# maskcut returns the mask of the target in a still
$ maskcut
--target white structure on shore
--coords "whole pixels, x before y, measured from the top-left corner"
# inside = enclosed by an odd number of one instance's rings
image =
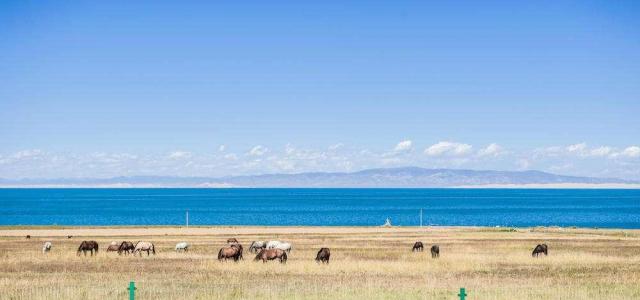
[[[391,222],[390,218],[386,218],[386,220],[384,224],[383,223],[382,227],[391,227],[392,225],[391,226]]]

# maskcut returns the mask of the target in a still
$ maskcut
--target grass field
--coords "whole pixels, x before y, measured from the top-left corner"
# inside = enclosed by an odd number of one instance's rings
[[[127,285],[130,280],[137,282],[137,299],[433,299],[457,299],[458,288],[465,287],[469,295],[467,299],[640,299],[640,230],[598,230],[555,228],[474,228],[452,227],[401,228],[297,227],[129,228],[60,228],[0,228],[0,299],[128,299]],[[294,248],[286,264],[253,262],[253,256],[245,250],[244,261],[220,263],[216,259],[217,251],[229,237],[236,237],[247,249],[250,241],[275,239],[292,242]],[[159,254],[149,257],[126,257],[104,251],[110,241],[143,240],[154,242]],[[99,241],[101,252],[95,257],[77,257],[75,251],[81,241],[91,239]],[[318,265],[313,260],[318,249],[323,246],[331,248],[332,256],[330,265]],[[549,257],[531,258],[532,247],[543,242],[549,244]],[[178,241],[187,241],[193,246],[189,253],[174,253],[173,248]],[[427,247],[423,253],[411,253],[411,245],[420,239]],[[431,259],[428,248],[437,243],[442,251],[439,259]],[[54,242],[52,252],[44,256],[40,248],[45,240]],[[28,233],[32,235],[31,240],[23,237]],[[67,233],[75,237],[66,239]]]

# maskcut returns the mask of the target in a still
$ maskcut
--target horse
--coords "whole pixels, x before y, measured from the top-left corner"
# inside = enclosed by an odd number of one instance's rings
[[[120,256],[123,252],[127,255],[130,253],[133,253],[135,247],[133,244],[133,243],[127,241],[123,241],[120,245],[117,250],[117,251]]]
[[[266,249],[272,249],[281,244],[283,243],[279,241],[277,241],[273,240],[275,241],[270,241],[266,243],[265,248]]]
[[[220,261],[224,260],[225,261],[229,259],[233,259],[236,262],[240,259],[242,258],[242,246],[238,244],[235,244],[229,247],[224,247],[219,250],[218,255],[218,260]]]
[[[258,253],[258,249],[262,249],[266,248],[266,243],[263,241],[253,241],[250,246],[249,249],[250,252]]]
[[[72,238],[72,235],[68,235],[67,238],[70,239]]]
[[[319,264],[320,262],[329,264],[330,254],[330,249],[328,248],[321,248],[318,252],[315,260],[316,260]]]
[[[80,245],[77,251],[77,256],[79,256],[81,251],[83,252],[84,256],[86,256],[86,251],[90,251],[92,257],[94,254],[94,250],[96,255],[97,255],[99,247],[98,248],[98,243],[95,241],[83,241]]]
[[[538,244],[534,249],[532,253],[532,257],[538,257],[540,253],[544,253],[545,256],[549,255],[548,254],[548,246],[545,244]]]
[[[440,251],[439,250],[439,246],[437,245],[433,245],[430,250],[433,259],[434,258],[439,258]]]
[[[279,259],[281,263],[286,263],[287,259],[287,255],[286,252],[280,249],[262,249],[256,256],[254,260],[255,261],[257,261],[262,260],[265,264],[268,260],[272,260]]]
[[[30,239],[32,237],[30,235],[26,235],[26,239]]]
[[[175,251],[177,252],[181,251],[186,252],[188,251],[189,245],[187,242],[179,242],[181,243],[177,243],[175,247]]]
[[[116,241],[112,241],[108,247],[106,251],[109,252],[115,252],[119,250],[119,246],[117,242]]]
[[[230,244],[239,243],[237,239],[235,238],[229,238],[228,240],[227,238],[227,243]]]
[[[238,249],[238,259],[242,259],[243,261],[243,246],[241,244],[237,243],[233,244],[232,243],[231,247],[236,247],[234,248]]]
[[[43,246],[42,250],[43,254],[47,253],[51,250],[52,246],[52,243],[49,241],[48,241],[44,243]]]
[[[415,242],[412,248],[412,252],[419,251],[417,252],[422,252],[424,248],[424,246],[422,242],[418,241],[416,242]]]
[[[140,256],[142,256],[142,251],[146,251],[149,257],[150,253],[156,254],[155,248],[153,243],[149,242],[138,241],[136,244],[133,251],[135,257],[136,253],[140,253]]]
[[[291,249],[292,249],[292,245],[290,243],[284,242],[285,243],[281,243],[275,246],[274,249],[280,249],[289,253],[290,253]]]

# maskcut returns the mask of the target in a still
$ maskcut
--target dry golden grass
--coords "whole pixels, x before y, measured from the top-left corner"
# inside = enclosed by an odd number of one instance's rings
[[[38,234],[27,240],[23,235],[32,229],[0,229],[0,299],[127,299],[127,283],[133,279],[138,286],[137,299],[273,299],[455,299],[459,288],[466,287],[470,299],[640,299],[640,232],[628,230],[540,229],[519,229],[515,232],[502,228],[383,228],[313,227],[303,228],[269,227],[215,227],[183,230],[179,228],[97,228],[88,230],[63,228],[31,230]],[[245,251],[245,260],[238,263],[216,261],[216,253],[229,237],[237,237],[246,248],[251,240],[279,239],[291,242],[294,247],[286,264],[253,262],[253,256]],[[154,242],[158,251],[157,256],[129,257],[104,252],[109,241],[145,240]],[[94,239],[100,243],[101,251],[96,257],[77,257],[75,251],[80,241]],[[313,260],[318,249],[324,246],[331,248],[332,256],[330,265],[318,265]],[[531,249],[542,241],[550,246],[549,257],[531,258]],[[188,241],[192,247],[189,253],[174,253],[173,248],[179,241]],[[440,244],[441,259],[431,259],[428,249],[433,244]],[[417,240],[424,241],[426,248],[424,253],[411,253],[411,246]],[[53,251],[45,256],[41,252],[42,242],[53,241]],[[95,231],[95,236],[75,236],[71,239],[65,238],[68,233],[76,234]]]

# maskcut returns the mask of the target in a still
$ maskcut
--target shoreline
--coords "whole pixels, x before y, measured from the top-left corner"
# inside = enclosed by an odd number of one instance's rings
[[[159,225],[123,226],[19,226],[8,225],[10,226],[0,226],[0,237],[23,237],[27,235],[34,237],[66,237],[67,235],[78,236],[161,236],[165,235],[178,236],[198,236],[231,234],[236,235],[271,234],[368,234],[391,233],[413,233],[417,232],[442,233],[467,232],[490,233],[490,232],[503,233],[513,232],[564,233],[606,234],[621,233],[625,236],[640,236],[640,229],[569,227],[558,227],[554,226],[548,227],[539,226],[535,227],[499,227],[477,226],[396,226],[392,227],[370,226],[231,226],[192,226],[188,227]]]

